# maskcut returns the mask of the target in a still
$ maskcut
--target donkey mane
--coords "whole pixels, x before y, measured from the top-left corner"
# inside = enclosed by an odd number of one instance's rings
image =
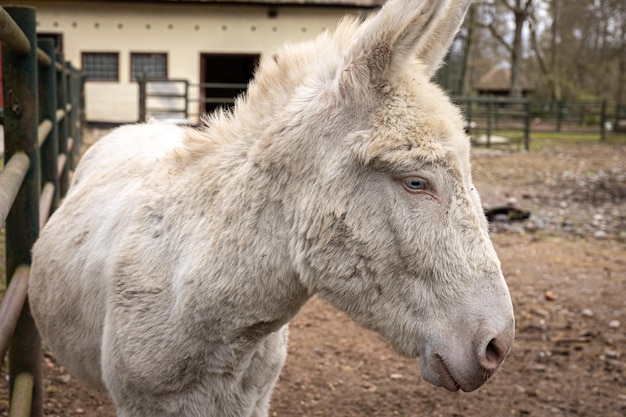
[[[360,30],[360,19],[350,16],[342,18],[334,32],[326,30],[314,39],[307,42],[292,44],[285,44],[276,54],[263,56],[245,93],[236,98],[233,109],[219,109],[202,117],[200,129],[188,129],[184,145],[185,153],[188,157],[198,157],[217,151],[223,150],[230,145],[249,148],[259,139],[262,128],[274,123],[286,106],[295,100],[311,99],[311,95],[319,94],[326,88],[340,66],[342,52],[353,39],[354,33]]]
[[[182,147],[175,150],[179,158],[187,160],[204,157],[208,154],[233,153],[232,163],[242,163],[247,159],[248,153],[259,141],[265,129],[272,125],[290,125],[292,121],[286,120],[282,123],[276,123],[286,108],[294,109],[307,103],[316,102],[318,111],[322,114],[324,107],[329,110],[338,105],[336,96],[329,91],[333,79],[342,68],[345,52],[373,17],[363,20],[353,16],[347,16],[342,19],[333,32],[326,30],[311,41],[286,45],[274,55],[263,57],[248,87],[247,92],[236,98],[234,107],[228,110],[220,109],[203,117],[200,129],[188,129]],[[456,140],[455,134],[443,135],[435,133],[425,135],[423,129],[434,123],[436,130],[453,120],[456,130],[462,130],[463,120],[459,110],[449,105],[449,99],[439,87],[431,83],[424,64],[416,57],[408,57],[405,65],[391,73],[375,87],[380,93],[373,96],[379,98],[400,89],[410,96],[415,107],[395,110],[420,114],[428,121],[418,126],[412,125],[405,127],[410,130],[422,129],[418,134],[405,130],[393,120],[377,119],[377,124],[386,135],[372,146],[355,148],[354,156],[356,161],[387,171],[399,171],[415,165],[416,161],[431,163],[446,160],[446,153],[451,152],[458,156],[466,154],[469,148],[469,137],[463,143]],[[365,94],[354,105],[365,107],[372,98]],[[389,105],[406,103],[405,96],[402,101],[389,98]],[[468,170],[470,166],[463,166],[460,170]],[[436,123],[437,119],[441,119],[443,123]]]

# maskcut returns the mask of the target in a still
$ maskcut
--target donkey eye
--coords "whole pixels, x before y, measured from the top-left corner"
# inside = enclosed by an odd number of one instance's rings
[[[403,180],[404,186],[410,191],[417,191],[424,190],[427,188],[428,184],[426,180],[422,178],[418,177],[408,177]]]

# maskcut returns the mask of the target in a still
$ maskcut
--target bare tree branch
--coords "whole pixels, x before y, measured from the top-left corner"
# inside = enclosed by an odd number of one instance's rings
[[[500,35],[497,31],[494,25],[485,24],[480,22],[476,22],[476,26],[480,28],[487,29],[494,38],[510,53],[512,52],[512,48],[503,36]]]

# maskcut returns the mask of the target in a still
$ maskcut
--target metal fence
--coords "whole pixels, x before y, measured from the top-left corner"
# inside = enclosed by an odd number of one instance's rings
[[[41,340],[32,318],[26,295],[32,246],[48,217],[52,213],[67,190],[69,170],[73,168],[82,139],[84,116],[83,81],[80,72],[64,61],[62,54],[56,52],[52,39],[36,39],[36,10],[29,7],[0,7],[0,40],[2,44],[4,157],[4,167],[0,173],[0,214],[6,232],[6,269],[7,289],[0,305],[0,358],[3,362],[9,352],[9,385],[10,405],[9,416],[43,416]]]
[[[149,79],[140,74],[137,81],[139,85],[139,121],[144,122],[149,118],[164,119],[187,124],[199,119],[207,105],[214,106],[231,106],[235,101],[235,96],[248,88],[246,83],[201,83],[195,84],[183,79]]]
[[[452,101],[460,107],[467,122],[466,129],[476,144],[490,146],[499,144],[501,140],[506,139],[505,143],[518,142],[525,150],[529,150],[532,132],[575,132],[598,133],[601,140],[605,140],[608,133],[626,131],[626,105],[618,103],[612,104],[605,101],[546,101],[493,97],[458,97],[452,97]],[[192,124],[197,121],[207,104],[229,106],[234,102],[234,95],[246,90],[246,84],[233,84],[207,83],[193,84],[184,79],[157,80],[140,77],[138,81],[139,85],[139,122],[145,122],[147,118],[166,119],[181,123]],[[513,136],[504,138],[502,134]]]
[[[499,143],[494,133],[502,131],[519,131],[524,149],[529,150],[531,127],[530,100],[526,99],[496,98],[484,98],[454,97],[453,100],[463,111],[466,122],[466,131],[476,143],[488,146]]]
[[[467,129],[475,141],[489,146],[495,143],[491,139],[495,133],[513,134],[517,132],[525,149],[529,147],[532,132],[570,132],[598,134],[601,141],[606,140],[608,134],[626,132],[626,106],[619,103],[610,103],[606,101],[545,101],[526,99],[519,99],[488,97],[473,98],[463,97],[456,97],[452,100],[457,103],[463,111],[468,124]]]
[[[533,101],[530,109],[535,126],[534,129],[538,131],[554,131],[558,132],[567,131],[591,131],[596,132],[600,131],[601,136],[604,138],[611,119],[611,113],[615,114],[612,118],[619,118],[614,108],[610,108],[607,101],[539,101]]]

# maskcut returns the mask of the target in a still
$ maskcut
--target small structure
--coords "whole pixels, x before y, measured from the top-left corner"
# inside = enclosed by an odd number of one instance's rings
[[[497,65],[490,70],[477,81],[473,86],[473,88],[479,96],[492,96],[501,97],[508,96],[510,91],[511,75],[511,69],[501,65]],[[526,96],[534,91],[534,86],[526,79],[522,75],[522,96],[526,97]]]

